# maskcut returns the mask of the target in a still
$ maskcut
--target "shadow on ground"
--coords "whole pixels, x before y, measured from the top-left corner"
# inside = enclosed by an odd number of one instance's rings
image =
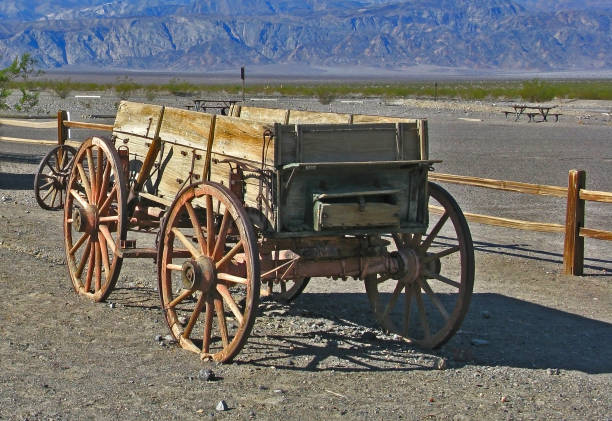
[[[0,189],[25,190],[33,190],[34,174],[20,174],[6,173],[0,172]]]
[[[337,329],[329,330],[315,328],[306,334],[283,336],[281,332],[264,336],[277,342],[270,355],[249,360],[250,364],[281,367],[291,369],[319,370],[319,363],[330,357],[345,361],[347,367],[333,367],[337,371],[435,369],[437,360],[441,357],[447,358],[456,366],[475,364],[489,366],[507,366],[521,368],[575,370],[592,374],[612,373],[612,324],[583,317],[497,294],[487,293],[473,295],[471,308],[459,332],[441,349],[434,351],[424,350],[395,340],[375,338],[371,335],[355,338],[341,335],[342,327],[374,327],[364,294],[332,294],[304,293],[286,314],[278,316],[279,324],[290,323],[290,317],[297,315],[301,317],[326,318],[340,326],[340,335]],[[283,366],[284,358],[295,358],[308,357],[311,361],[304,367]],[[247,348],[271,345],[263,344],[263,337],[250,338]],[[355,346],[348,349],[339,349],[338,343],[346,342]],[[406,365],[406,360],[415,358],[415,352],[419,354],[418,363]],[[485,340],[488,344],[478,346],[472,345],[473,339]],[[486,309],[490,317],[484,319],[481,312]],[[357,305],[364,311],[355,311]],[[379,361],[385,362],[381,368]]]

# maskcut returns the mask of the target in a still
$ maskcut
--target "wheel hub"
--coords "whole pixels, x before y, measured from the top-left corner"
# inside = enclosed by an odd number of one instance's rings
[[[75,208],[72,215],[73,225],[76,231],[81,232],[86,232],[90,234],[97,232],[99,220],[98,215],[98,209],[94,206],[90,205],[86,208]]]
[[[396,252],[400,262],[400,277],[403,281],[407,283],[411,283],[415,282],[422,272],[422,265],[418,255],[417,255],[416,251],[410,248],[404,248]]]
[[[201,256],[196,259],[190,259],[184,262],[182,266],[182,281],[184,289],[199,290],[205,293],[213,287],[216,282],[217,277],[216,270],[214,263],[211,259],[205,256]]]

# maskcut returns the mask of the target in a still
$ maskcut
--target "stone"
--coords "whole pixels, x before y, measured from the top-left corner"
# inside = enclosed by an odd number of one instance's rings
[[[216,410],[219,411],[224,411],[228,410],[228,406],[226,402],[224,400],[220,400],[216,406]]]
[[[159,334],[155,336],[155,341],[160,342],[162,341],[162,335],[159,335]]]
[[[481,312],[481,316],[486,319],[489,319],[491,317],[491,313],[488,311],[486,310]]]
[[[216,379],[214,372],[210,369],[201,369],[198,374],[198,378],[205,381],[212,381]]]

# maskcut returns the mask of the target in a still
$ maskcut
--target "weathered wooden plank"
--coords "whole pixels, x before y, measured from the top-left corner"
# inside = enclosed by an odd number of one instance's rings
[[[214,137],[212,152],[227,157],[231,157],[250,162],[256,165],[261,165],[262,157],[265,151],[265,164],[271,166],[274,164],[274,141],[268,141],[264,152],[264,135],[268,130],[271,132],[273,128],[272,126],[240,118],[225,116],[217,116]]]
[[[318,231],[330,229],[338,229],[355,227],[366,228],[386,226],[399,226],[399,206],[394,204],[365,202],[362,206],[358,203],[325,203],[319,202],[315,204],[314,229]]]
[[[372,123],[410,123],[414,124],[416,129],[416,125],[419,120],[413,119],[408,119],[400,117],[396,117],[373,115],[353,114],[353,124]]]
[[[570,170],[568,177],[568,184],[566,216],[563,260],[564,262],[564,273],[574,275],[582,275],[584,262],[584,238],[580,236],[580,228],[584,227],[585,215],[585,201],[579,198],[580,189],[584,189],[586,181],[586,174],[584,170]]]
[[[330,113],[294,110],[290,110],[290,112],[288,124],[349,124],[351,120],[351,114],[346,114]]]
[[[37,122],[29,120],[21,120],[0,118],[0,126],[4,125],[5,126],[24,127],[41,129],[46,128],[57,128],[57,123],[55,120],[47,122]]]
[[[64,121],[63,124],[65,127],[72,128],[78,128],[95,130],[112,131],[113,129],[113,125],[104,124],[96,123],[92,123],[72,121]]]
[[[288,121],[289,111],[284,109],[274,109],[255,107],[251,107],[241,106],[240,117],[246,119],[263,123],[271,124],[278,123],[287,124]]]
[[[156,105],[136,103],[127,101],[122,101],[119,105],[114,125],[113,131],[124,133],[135,134],[144,137],[153,137],[161,111],[161,106]]]
[[[463,212],[465,217],[469,221],[490,225],[525,230],[543,232],[562,232],[566,229],[564,225],[559,224],[536,222],[498,217],[467,212]],[[429,208],[432,213],[440,214],[444,213],[444,208],[437,206],[429,205]]]
[[[581,189],[578,197],[582,200],[599,202],[606,203],[612,203],[612,192],[595,191],[591,190]]]
[[[585,228],[579,228],[579,234],[581,237],[585,237],[602,240],[612,241],[612,231],[607,231],[595,229]]]
[[[563,187],[543,185],[539,185],[520,182],[509,181],[490,179],[484,178],[437,173],[429,173],[429,179],[433,181],[446,182],[456,184],[469,185],[505,191],[511,191],[529,194],[554,196],[559,197],[567,197],[567,188]]]

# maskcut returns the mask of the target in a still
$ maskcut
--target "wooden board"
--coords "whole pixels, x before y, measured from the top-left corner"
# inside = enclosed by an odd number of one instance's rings
[[[239,117],[242,118],[263,123],[273,124],[276,123],[280,123],[287,124],[288,122],[289,110],[281,109],[274,109],[254,107],[241,106]]]
[[[415,127],[411,124],[397,123],[381,123],[377,124],[361,124],[357,125],[341,124],[276,125],[276,167],[292,163],[325,162],[355,162],[378,161],[419,160],[421,156],[419,137]]]
[[[319,112],[290,110],[288,124],[306,124],[304,123],[313,124],[350,124],[352,116],[349,114],[343,114]]]

